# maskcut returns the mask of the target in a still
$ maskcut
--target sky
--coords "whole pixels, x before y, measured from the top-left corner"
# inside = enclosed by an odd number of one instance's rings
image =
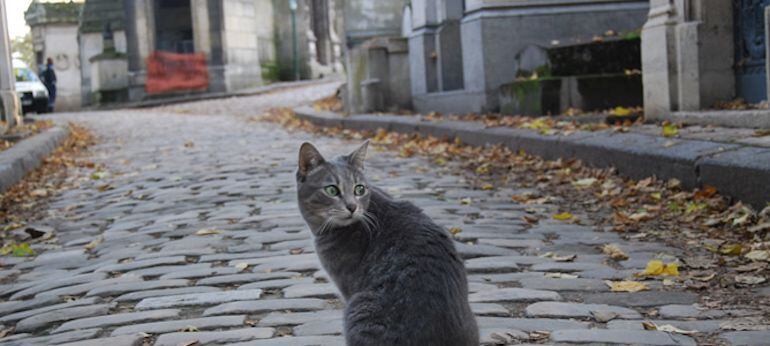
[[[6,2],[6,6],[9,34],[10,37],[16,37],[23,36],[30,31],[24,19],[24,13],[28,7],[32,0],[0,0]]]

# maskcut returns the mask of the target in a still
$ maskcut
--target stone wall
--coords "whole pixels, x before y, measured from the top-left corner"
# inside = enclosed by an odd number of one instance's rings
[[[223,2],[223,13],[222,48],[226,61],[225,68],[226,90],[231,91],[258,86],[262,84],[256,20],[257,4],[252,0],[229,0]]]
[[[642,33],[643,78],[645,98],[645,113],[648,119],[666,119],[671,112],[699,110],[712,107],[717,101],[728,101],[734,99],[736,90],[734,66],[733,2],[716,0],[678,0],[673,3],[667,0],[652,0],[647,22]]]
[[[397,111],[411,108],[412,104],[411,92],[409,87],[410,79],[408,47],[407,40],[402,38],[377,38],[365,42],[348,51],[347,58],[348,71],[345,98],[345,110],[350,113],[365,113],[383,111]]]
[[[344,15],[345,19],[344,26],[344,30],[346,39],[348,46],[352,46],[374,37],[400,36],[401,32],[402,18],[402,11],[408,0],[345,0]]]

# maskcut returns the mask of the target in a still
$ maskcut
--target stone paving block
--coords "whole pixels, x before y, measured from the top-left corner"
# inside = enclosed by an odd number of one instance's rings
[[[175,288],[188,286],[191,282],[188,280],[183,280],[160,280],[146,281],[122,283],[118,283],[113,285],[98,287],[91,290],[85,296],[113,296],[136,291],[157,289],[170,288]]]
[[[189,279],[210,277],[222,275],[230,275],[239,273],[241,270],[236,268],[230,267],[214,267],[216,268],[198,269],[184,269],[177,272],[173,272],[165,274],[160,277],[161,280],[168,279]]]
[[[79,267],[88,260],[88,257],[81,248],[81,250],[74,250],[58,252],[50,252],[41,254],[31,261],[22,263],[16,266],[15,269],[21,270],[39,267],[44,267],[47,269],[69,269]]]
[[[658,310],[660,318],[667,319],[675,319],[686,318],[690,319],[694,318],[701,319],[708,319],[728,317],[739,317],[757,315],[763,314],[761,311],[744,309],[714,310],[712,309],[700,308],[696,305],[681,305],[674,304],[670,305],[661,306]]]
[[[549,331],[565,329],[587,329],[591,325],[587,322],[582,322],[573,320],[557,319],[531,318],[508,318],[500,317],[478,316],[476,318],[479,329],[500,328],[509,328],[528,332],[535,331]]]
[[[548,263],[542,263],[533,265],[530,269],[533,271],[556,272],[574,272],[594,270],[599,270],[611,268],[605,265],[594,263],[566,262],[550,262]]]
[[[252,283],[257,281],[277,279],[285,279],[299,277],[303,274],[296,272],[272,272],[270,273],[246,273],[242,274],[226,275],[201,279],[197,281],[197,285],[228,285],[237,284]]]
[[[306,299],[277,299],[233,302],[223,304],[209,308],[204,311],[203,316],[234,314],[257,314],[266,312],[290,310],[295,311],[308,311],[329,309],[332,306],[324,300],[308,298]]]
[[[107,345],[112,346],[142,346],[144,339],[144,335],[122,335],[122,336],[102,338],[98,339],[82,340],[72,343],[60,344],[60,346],[103,346]]]
[[[721,330],[721,324],[725,323],[725,320],[694,320],[690,321],[672,320],[652,320],[652,322],[658,325],[671,325],[684,330],[699,331],[697,332],[708,333],[719,331]],[[625,320],[614,320],[607,323],[607,329],[643,330],[642,320],[635,321]]]
[[[735,346],[766,346],[770,341],[770,330],[765,330],[763,331],[738,331],[725,333],[720,335],[720,339],[721,338],[727,341],[731,344]]]
[[[252,289],[257,288],[266,289],[283,288],[295,285],[302,284],[313,284],[314,280],[313,278],[305,277],[300,278],[284,279],[270,280],[260,281],[248,284],[243,285],[238,288],[239,290],[246,289]]]
[[[520,283],[523,288],[536,289],[542,289],[558,291],[588,291],[597,292],[608,291],[608,287],[602,280],[586,279],[579,278],[573,279],[554,279],[542,277],[535,278],[526,278],[519,280]]]
[[[191,264],[187,263],[188,264],[176,265],[162,266],[158,266],[147,268],[134,270],[124,273],[124,275],[129,275],[141,277],[145,277],[160,276],[170,273],[174,273],[187,270],[210,269],[212,264],[208,263],[195,263]]]
[[[267,339],[272,337],[275,332],[274,328],[245,328],[225,331],[205,332],[178,332],[159,335],[153,346],[176,346],[191,343],[197,341],[200,345],[215,344],[228,344],[249,341],[259,339]]]
[[[338,290],[334,284],[328,283],[323,284],[299,284],[290,286],[283,289],[283,294],[285,298],[307,298],[311,297],[322,298],[334,298],[340,295]]]
[[[465,243],[459,242],[455,242],[455,247],[457,252],[464,258],[469,258],[483,256],[499,256],[514,255],[518,253],[514,250],[488,245],[479,245],[477,244],[473,245]]]
[[[107,274],[105,273],[93,273],[89,274],[85,274],[62,278],[53,278],[39,283],[33,286],[15,293],[9,298],[13,300],[24,299],[33,296],[38,293],[62,287],[86,283],[102,280],[106,278]]]
[[[544,246],[543,241],[536,239],[479,239],[477,244],[483,244],[515,249],[538,248]]]
[[[45,296],[43,297],[36,297],[30,300],[20,301],[14,301],[0,302],[0,316],[4,316],[15,312],[25,310],[29,310],[53,304],[60,303],[59,297],[55,296]]]
[[[342,310],[320,310],[322,311],[308,312],[287,313],[281,312],[273,312],[264,317],[259,323],[259,326],[268,327],[288,325],[297,325],[316,321],[327,320],[341,320],[343,315]]]
[[[62,309],[46,312],[20,320],[16,325],[15,331],[20,332],[28,332],[47,327],[55,323],[94,316],[106,315],[115,304],[96,304],[98,305],[81,306]]]
[[[695,341],[691,338],[686,336],[657,331],[635,330],[615,330],[593,329],[582,329],[578,330],[556,330],[551,335],[551,341],[558,343],[599,344],[638,345],[642,339],[644,345],[696,345]]]
[[[236,316],[220,316],[181,320],[167,321],[161,321],[137,324],[117,328],[110,334],[113,336],[140,333],[159,334],[173,332],[189,327],[194,327],[200,330],[205,330],[238,327],[243,327],[246,319],[246,315],[240,315]]]
[[[471,309],[475,315],[496,316],[508,316],[512,313],[502,305],[494,303],[470,303]]]
[[[661,292],[649,291],[632,293],[602,293],[588,294],[584,296],[584,303],[617,305],[631,307],[650,307],[674,304],[692,304],[698,301],[698,295],[691,292],[666,292],[662,295]]]
[[[11,341],[9,337],[0,340],[0,346],[19,346],[42,345],[52,345],[72,342],[80,340],[95,338],[101,330],[99,329],[86,329],[84,330],[78,330],[56,334],[37,337],[25,337],[17,339]],[[13,336],[21,335],[25,335],[29,336],[29,334],[17,334]]]
[[[523,279],[528,278],[533,278],[542,277],[546,274],[542,272],[521,272],[519,273],[489,274],[472,274],[468,275],[468,280],[471,282],[498,283],[514,282],[518,282]]]
[[[218,292],[222,290],[220,288],[205,286],[195,286],[193,287],[185,287],[166,289],[149,290],[127,293],[120,296],[114,299],[116,302],[133,301],[141,300],[145,298],[167,296],[188,294]]]
[[[138,312],[134,312],[86,318],[70,321],[63,324],[53,331],[57,333],[71,330],[93,328],[109,327],[119,325],[132,324],[165,319],[176,318],[179,314],[181,310],[173,309],[158,310]]]
[[[346,344],[344,338],[340,336],[313,336],[309,337],[284,337],[265,340],[258,340],[240,343],[231,344],[230,346],[310,346],[308,345],[317,346],[338,346]]]
[[[616,318],[627,319],[639,319],[643,317],[637,311],[626,308],[601,304],[589,304],[558,302],[537,302],[526,307],[526,316],[533,317],[547,318],[551,317],[556,318],[593,318],[601,315],[601,318],[595,318],[601,322]]]
[[[469,295],[469,302],[522,302],[545,301],[558,301],[563,299],[558,293],[551,291],[537,290],[518,288],[502,288],[494,290],[474,293]]]
[[[293,330],[295,336],[329,335],[339,335],[343,334],[344,325],[342,319],[331,319],[329,320],[323,320],[310,322],[294,327]]]
[[[202,293],[146,298],[140,301],[135,307],[136,310],[161,309],[171,307],[198,306],[215,305],[235,301],[242,301],[259,299],[262,294],[262,290],[258,289],[253,290],[233,291]]]
[[[104,266],[96,269],[96,272],[124,272],[139,269],[163,265],[171,265],[186,264],[187,262],[185,256],[173,256],[169,257],[165,257],[149,259],[145,260]]]
[[[46,297],[69,296],[79,295],[100,287],[107,287],[118,284],[142,282],[141,278],[130,276],[124,276],[120,277],[91,282],[78,285],[70,286],[42,292],[38,293],[35,297]]]
[[[36,315],[51,311],[81,306],[97,304],[101,302],[101,298],[97,297],[90,298],[85,298],[59,304],[48,305],[40,308],[25,310],[10,314],[0,317],[0,323],[6,323],[16,321]]]

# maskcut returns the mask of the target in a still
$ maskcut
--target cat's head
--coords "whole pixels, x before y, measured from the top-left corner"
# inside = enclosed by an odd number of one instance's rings
[[[370,189],[364,174],[364,163],[368,145],[368,141],[350,154],[337,157],[327,161],[311,143],[305,143],[300,147],[297,177],[298,202],[301,213],[313,232],[318,234],[341,227],[364,221],[369,204],[371,194]]]

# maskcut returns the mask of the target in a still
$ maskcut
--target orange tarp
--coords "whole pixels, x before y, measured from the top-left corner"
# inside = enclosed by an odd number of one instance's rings
[[[147,58],[147,69],[146,92],[152,94],[180,91],[207,89],[209,84],[209,76],[205,56],[203,53],[193,54],[181,54],[165,52],[154,52]]]

